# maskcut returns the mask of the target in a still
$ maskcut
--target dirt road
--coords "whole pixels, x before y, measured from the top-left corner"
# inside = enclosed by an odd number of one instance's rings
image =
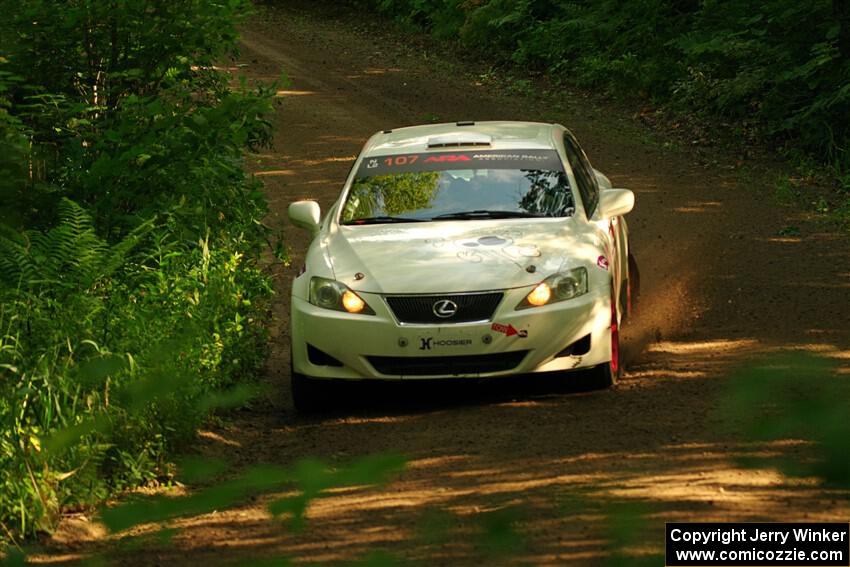
[[[274,394],[220,429],[203,433],[201,452],[245,465],[260,462],[287,464],[308,455],[336,462],[373,452],[398,451],[410,457],[410,467],[387,487],[349,489],[313,504],[305,532],[297,534],[267,516],[263,498],[233,509],[174,522],[180,530],[170,547],[147,543],[129,551],[110,542],[96,544],[117,562],[200,565],[282,556],[298,561],[353,560],[382,549],[406,561],[448,565],[481,563],[487,556],[475,537],[491,511],[510,509],[525,543],[519,559],[536,564],[602,564],[607,554],[605,510],[608,503],[638,503],[644,511],[644,534],[630,554],[659,553],[663,548],[663,523],[678,520],[847,520],[848,500],[769,470],[739,468],[734,457],[755,451],[790,452],[794,446],[753,447],[722,436],[715,410],[727,368],[755,352],[777,348],[816,348],[848,357],[850,345],[850,255],[847,241],[775,203],[769,188],[745,182],[730,160],[707,166],[690,151],[666,148],[618,110],[595,106],[579,95],[562,92],[558,104],[530,93],[492,92],[493,77],[444,53],[439,55],[346,17],[340,22],[286,6],[266,10],[245,29],[241,62],[251,78],[272,79],[285,70],[292,83],[280,91],[276,146],[253,166],[266,184],[272,210],[270,224],[285,228],[293,265],[281,270],[274,313],[274,351],[267,375]],[[284,221],[289,201],[316,197],[324,209],[335,199],[353,158],[373,131],[424,121],[515,119],[563,122],[577,134],[597,168],[637,194],[637,209],[629,216],[633,247],[642,267],[642,309],[627,335],[630,352],[625,379],[611,391],[584,394],[538,380],[367,388],[346,412],[310,420],[295,415],[288,397],[288,287],[307,246],[306,236]],[[39,558],[50,563],[75,558],[68,547]],[[421,527],[435,522],[446,532],[437,539]]]

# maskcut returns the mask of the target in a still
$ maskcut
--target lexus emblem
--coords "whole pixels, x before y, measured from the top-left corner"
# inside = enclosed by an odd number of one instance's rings
[[[433,305],[432,311],[434,315],[440,318],[449,318],[455,315],[458,309],[458,305],[454,302],[447,299],[436,301]]]

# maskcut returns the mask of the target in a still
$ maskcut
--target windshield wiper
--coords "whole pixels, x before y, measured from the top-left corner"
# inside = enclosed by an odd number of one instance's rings
[[[479,219],[493,219],[516,218],[534,218],[547,217],[545,215],[516,211],[482,210],[473,210],[460,212],[448,213],[435,216],[430,220],[456,220]]]
[[[382,224],[387,223],[401,223],[422,222],[426,222],[427,219],[421,219],[401,217],[391,216],[376,216],[357,219],[353,219],[342,224],[349,225]]]

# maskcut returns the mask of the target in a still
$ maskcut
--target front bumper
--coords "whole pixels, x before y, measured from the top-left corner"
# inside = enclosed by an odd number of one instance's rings
[[[314,378],[339,379],[392,379],[484,377],[586,368],[610,361],[611,291],[607,288],[594,290],[578,298],[536,308],[514,310],[530,289],[508,289],[490,321],[440,325],[398,324],[382,295],[360,292],[361,297],[374,309],[376,315],[355,315],[321,308],[293,295],[291,319],[292,359],[295,371]],[[568,346],[590,335],[590,348],[585,354],[556,356]],[[340,363],[328,366],[326,358],[316,356],[317,350]]]

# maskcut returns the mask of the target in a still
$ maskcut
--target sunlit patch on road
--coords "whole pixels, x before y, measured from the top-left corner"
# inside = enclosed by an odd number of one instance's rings
[[[293,96],[307,96],[317,94],[312,91],[290,90],[277,90],[274,97],[279,98]]]

